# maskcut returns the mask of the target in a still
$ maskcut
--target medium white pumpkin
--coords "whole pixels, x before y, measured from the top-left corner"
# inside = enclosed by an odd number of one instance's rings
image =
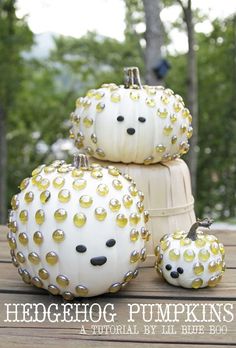
[[[127,77],[125,86],[118,86],[112,83],[102,85],[102,87],[96,90],[89,90],[85,98],[79,98],[76,103],[76,109],[71,115],[72,127],[70,131],[70,136],[75,139],[75,145],[80,149],[84,149],[88,154],[100,159],[116,162],[148,164],[174,159],[187,152],[189,148],[188,139],[192,136],[191,117],[190,112],[185,106],[182,97],[175,95],[173,91],[160,86],[141,86],[137,68],[130,68],[126,69]]]
[[[225,261],[224,263],[225,250],[223,244],[219,242],[215,236],[206,234],[200,230],[196,231],[199,226],[208,227],[211,225],[212,221],[208,219],[203,219],[205,220],[195,222],[188,233],[182,231],[178,231],[172,234],[167,234],[161,239],[160,244],[156,248],[155,253],[157,258],[155,266],[158,273],[162,275],[167,282],[173,285],[178,286],[197,289],[209,286],[212,287],[216,286],[220,281],[225,270]]]
[[[148,234],[144,222],[148,217],[143,206],[143,196],[131,179],[120,175],[119,170],[111,166],[107,169],[95,164],[88,166],[86,155],[80,155],[76,160],[74,165],[66,164],[62,161],[55,161],[50,166],[41,165],[32,172],[32,177],[24,179],[20,186],[21,192],[12,198],[12,210],[9,217],[9,225],[10,231],[8,237],[13,262],[18,268],[19,273],[24,281],[45,289],[56,295],[61,294],[64,298],[69,300],[76,296],[93,296],[109,292],[116,292],[128,282],[137,276],[139,260],[144,260],[146,256],[144,244]]]

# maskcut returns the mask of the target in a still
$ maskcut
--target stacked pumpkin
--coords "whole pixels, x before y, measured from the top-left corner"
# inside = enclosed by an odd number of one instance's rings
[[[189,172],[185,162],[180,159],[180,155],[186,154],[189,148],[188,139],[192,136],[191,117],[189,110],[185,107],[182,97],[176,94],[170,89],[159,86],[142,86],[140,81],[138,67],[125,68],[125,83],[121,87],[113,83],[104,84],[98,89],[89,90],[84,98],[79,98],[76,102],[76,109],[71,115],[72,127],[69,134],[73,138],[77,148],[94,157],[101,163],[118,167],[121,171],[130,174],[135,180],[139,188],[143,191],[146,198],[145,205],[150,214],[149,227],[152,233],[152,240],[149,244],[148,253],[152,254],[155,247],[161,236],[167,231],[171,233],[180,228],[188,230],[195,220],[193,201]]]

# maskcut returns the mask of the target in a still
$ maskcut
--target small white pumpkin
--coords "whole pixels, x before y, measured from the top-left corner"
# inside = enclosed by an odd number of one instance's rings
[[[223,244],[219,242],[217,238],[213,235],[209,235],[197,229],[199,226],[208,227],[211,225],[212,221],[208,219],[203,219],[205,220],[195,222],[188,233],[182,231],[178,231],[170,235],[166,234],[161,240],[159,245],[156,247],[155,252],[157,259],[155,265],[157,272],[162,275],[167,282],[173,285],[178,286],[197,289],[209,286],[212,287],[216,286],[220,281],[225,270],[225,261],[224,263],[225,250]]]
[[[50,166],[41,165],[32,172],[32,177],[24,179],[20,185],[21,192],[12,198],[12,210],[9,217],[9,225],[10,231],[8,237],[13,262],[25,282],[46,289],[54,295],[61,294],[65,299],[69,300],[76,296],[90,297],[108,292],[116,292],[128,282],[137,276],[139,260],[144,260],[146,256],[144,244],[149,234],[145,227],[145,221],[148,217],[143,205],[143,196],[130,177],[121,175],[119,170],[112,166],[104,168],[97,164],[88,165],[86,155],[79,155],[75,160],[73,165],[67,164],[63,161],[55,161]]]
[[[126,80],[124,86],[118,86],[113,83],[101,85],[101,88],[88,91],[86,97],[78,99],[76,103],[76,109],[71,115],[72,127],[70,131],[70,136],[75,139],[75,144],[79,149],[83,149],[90,155],[103,160],[109,160],[115,162],[149,164],[174,159],[187,152],[189,148],[188,140],[192,134],[192,128],[190,124],[192,118],[189,111],[185,106],[182,97],[175,95],[173,91],[160,86],[142,86],[139,77],[138,68],[126,68]]]

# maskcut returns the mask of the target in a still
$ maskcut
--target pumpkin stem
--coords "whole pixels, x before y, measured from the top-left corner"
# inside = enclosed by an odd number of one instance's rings
[[[84,169],[89,169],[89,164],[88,157],[84,154],[74,154],[73,161],[73,166],[79,169],[79,168]]]
[[[195,240],[197,239],[197,235],[196,230],[197,232],[198,227],[202,227],[209,228],[213,222],[213,220],[208,218],[205,218],[201,220],[197,220],[191,227],[188,233],[186,238],[188,238],[194,241]]]
[[[142,89],[142,85],[141,83],[139,71],[138,67],[128,67],[124,68],[124,75],[125,73],[124,80],[124,84],[125,88],[136,87],[140,89]]]

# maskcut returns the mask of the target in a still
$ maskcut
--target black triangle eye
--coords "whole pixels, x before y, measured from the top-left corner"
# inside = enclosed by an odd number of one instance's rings
[[[106,246],[111,247],[113,247],[116,243],[117,242],[113,239],[110,239],[106,242]]]
[[[76,251],[80,253],[82,253],[86,252],[87,249],[86,246],[82,245],[77,245],[76,247]]]
[[[124,117],[120,115],[120,116],[117,117],[117,121],[120,122],[124,121]]]
[[[138,118],[139,122],[144,123],[146,120],[146,118],[142,117],[140,117]]]

